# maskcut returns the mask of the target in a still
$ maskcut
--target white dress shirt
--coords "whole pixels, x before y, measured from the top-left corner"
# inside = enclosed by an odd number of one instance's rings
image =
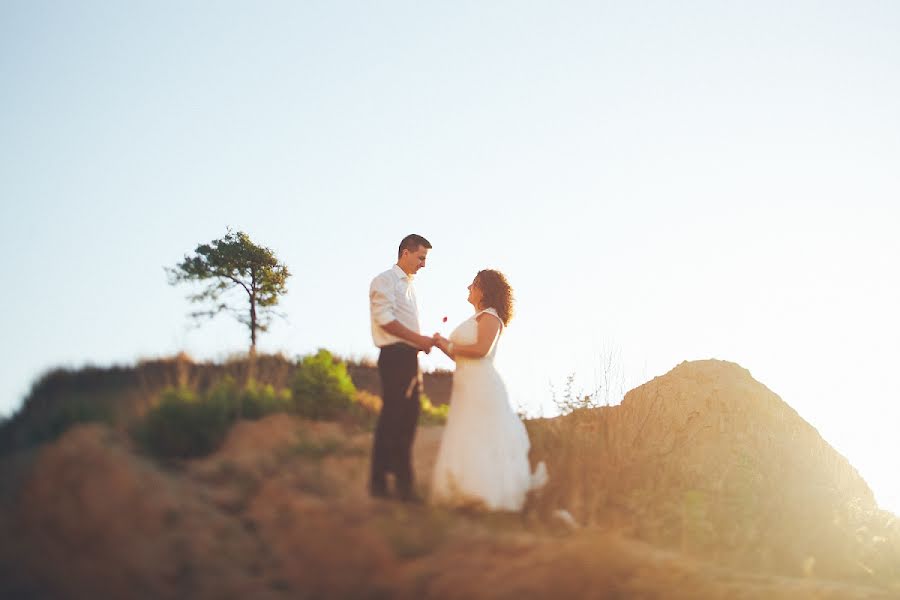
[[[412,284],[413,276],[407,274],[396,264],[392,268],[376,276],[371,283],[369,296],[370,300],[371,324],[373,340],[376,346],[382,347],[400,342],[412,345],[407,341],[391,334],[381,327],[395,320],[416,333],[420,332],[417,302],[414,288]]]

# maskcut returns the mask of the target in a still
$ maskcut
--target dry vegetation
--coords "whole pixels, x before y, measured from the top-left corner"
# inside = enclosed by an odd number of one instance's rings
[[[797,413],[735,364],[705,361],[685,364],[628,394],[621,406],[581,410],[560,418],[529,421],[533,459],[548,461],[551,483],[531,499],[523,515],[465,513],[368,499],[365,488],[371,434],[352,419],[313,421],[283,412],[236,422],[215,452],[195,458],[160,461],[145,453],[127,427],[114,420],[72,427],[56,440],[6,452],[1,462],[0,533],[8,541],[0,551],[0,597],[233,598],[546,598],[891,598],[900,595],[900,532],[892,515],[878,510],[864,481]],[[115,392],[134,395],[173,386],[213,389],[216,380],[182,357],[167,368],[136,367],[146,377],[154,371],[160,380],[139,382],[125,369],[112,371]],[[415,448],[416,467],[424,492],[442,432],[440,426],[421,426]],[[377,408],[378,398],[369,390],[358,397]],[[574,528],[558,516],[563,508],[578,522]],[[285,388],[293,374],[277,371]],[[43,401],[43,410],[51,415],[53,401]],[[103,386],[101,371],[89,373]],[[67,395],[59,384],[56,399]]]
[[[870,489],[850,464],[781,399],[735,364],[719,361],[699,361],[680,365],[669,373],[629,392],[620,406],[580,410],[560,418],[528,422],[534,454],[547,462],[555,484],[543,495],[535,508],[546,515],[557,506],[568,506],[579,522],[614,527],[631,537],[738,568],[794,576],[816,576],[894,586],[900,581],[900,523],[893,514],[878,509]]]

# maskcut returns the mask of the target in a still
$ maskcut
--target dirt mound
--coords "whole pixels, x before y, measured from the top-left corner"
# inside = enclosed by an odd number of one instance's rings
[[[860,526],[869,531],[888,516],[878,511],[872,493],[857,471],[787,404],[737,364],[712,360],[682,363],[673,370],[629,392],[619,406],[577,412],[564,418],[531,425],[535,457],[546,460],[555,478],[542,501],[545,511],[556,506],[569,506],[581,522],[615,524],[642,539],[744,567],[793,574],[819,573],[832,577],[867,577],[880,560],[875,533],[860,541]]]
[[[239,522],[211,509],[190,481],[171,477],[135,455],[108,429],[97,424],[75,428],[56,443],[44,449],[34,465],[33,475],[25,485],[19,507],[17,531],[26,542],[19,547],[20,557],[27,571],[40,579],[42,587],[59,597],[69,597],[74,589],[87,596],[130,598],[181,598],[185,589],[201,597],[247,597],[250,591],[258,589],[265,574],[264,565],[259,564],[260,546]]]

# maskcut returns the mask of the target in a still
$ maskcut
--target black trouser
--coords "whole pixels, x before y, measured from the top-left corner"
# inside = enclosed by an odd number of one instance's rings
[[[401,497],[412,495],[414,482],[411,451],[420,409],[420,383],[418,367],[418,349],[399,343],[381,348],[378,365],[382,388],[383,406],[375,429],[372,456],[370,491],[375,494],[386,494],[386,473],[394,473],[398,493]]]

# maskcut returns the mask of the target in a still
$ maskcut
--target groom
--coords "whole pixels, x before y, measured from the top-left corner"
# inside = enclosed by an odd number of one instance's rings
[[[390,269],[376,276],[371,283],[369,296],[373,342],[380,348],[378,364],[383,403],[374,434],[369,492],[374,497],[388,497],[387,474],[393,472],[398,498],[404,501],[416,503],[411,451],[420,409],[420,381],[418,363],[418,351],[430,352],[434,340],[419,333],[418,307],[412,280],[417,271],[424,267],[431,244],[421,235],[411,234],[402,239],[399,247],[397,263]]]

